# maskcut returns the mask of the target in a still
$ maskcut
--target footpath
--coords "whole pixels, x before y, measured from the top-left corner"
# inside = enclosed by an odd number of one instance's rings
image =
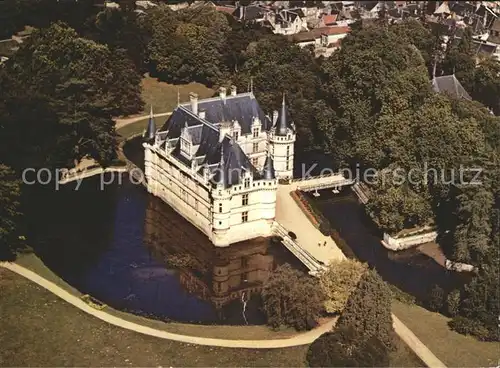
[[[315,329],[289,338],[281,339],[257,340],[234,340],[189,336],[172,333],[138,324],[113,315],[103,310],[96,309],[85,302],[78,297],[70,293],[54,283],[23,267],[17,264],[8,262],[0,262],[0,266],[26,278],[44,288],[60,298],[81,310],[103,321],[119,327],[156,337],[186,343],[210,346],[237,348],[268,349],[277,348],[283,348],[304,345],[311,343],[325,332],[331,331],[335,321],[332,320]],[[402,339],[428,367],[445,368],[446,366],[412,333],[397,317],[393,315],[394,327],[397,333]]]

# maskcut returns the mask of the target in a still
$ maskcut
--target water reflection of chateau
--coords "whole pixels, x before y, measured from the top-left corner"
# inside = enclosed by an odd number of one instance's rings
[[[146,211],[144,241],[154,257],[165,263],[166,267],[171,267],[179,270],[180,282],[186,290],[197,295],[205,300],[209,300],[218,308],[235,299],[247,298],[251,293],[260,291],[262,284],[268,277],[274,266],[274,257],[268,253],[269,239],[265,238],[260,238],[233,244],[227,248],[215,247],[207,237],[171,208],[160,200],[151,196]]]

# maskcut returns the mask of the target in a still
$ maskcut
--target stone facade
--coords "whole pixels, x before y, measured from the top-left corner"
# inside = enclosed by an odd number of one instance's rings
[[[275,213],[278,178],[292,178],[295,131],[293,123],[290,125],[284,99],[281,111],[274,113],[272,119],[263,113],[252,93],[237,94],[233,87],[229,96],[223,88],[218,97],[199,101],[193,94],[190,103],[179,105],[162,128],[156,131],[152,116],[145,137],[145,174],[148,192],[159,197],[200,230],[217,246],[225,246],[253,238],[271,236]]]

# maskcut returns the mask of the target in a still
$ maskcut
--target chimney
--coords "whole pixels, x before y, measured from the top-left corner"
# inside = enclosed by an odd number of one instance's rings
[[[231,133],[232,123],[228,121],[223,121],[220,123],[219,132],[219,142],[222,142],[224,139],[226,135],[231,135]]]
[[[224,87],[220,87],[219,90],[219,95],[221,99],[225,99],[226,97],[226,88]]]
[[[198,114],[198,95],[195,93],[191,93],[189,94],[190,98],[191,108],[192,112],[196,115]]]
[[[237,90],[236,86],[232,85],[231,88],[231,96],[236,96],[237,94]]]
[[[278,116],[279,114],[277,110],[275,110],[273,111],[272,122],[273,126],[275,125],[278,119]]]
[[[206,118],[206,114],[205,110],[200,110],[198,115],[201,119],[205,119]]]

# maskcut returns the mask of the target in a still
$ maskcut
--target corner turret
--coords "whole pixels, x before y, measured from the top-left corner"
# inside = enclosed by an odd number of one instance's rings
[[[287,114],[285,100],[285,95],[283,94],[282,108],[279,114],[277,124],[276,135],[283,136],[287,135],[287,119],[286,112]]]
[[[144,141],[150,142],[154,140],[155,139],[156,131],[156,126],[154,120],[153,109],[151,105],[150,110],[150,115],[148,123],[147,129],[144,135]]]
[[[270,151],[268,151],[266,159],[264,164],[263,171],[263,178],[266,180],[272,180],[276,178],[274,167],[273,159],[272,159]]]

